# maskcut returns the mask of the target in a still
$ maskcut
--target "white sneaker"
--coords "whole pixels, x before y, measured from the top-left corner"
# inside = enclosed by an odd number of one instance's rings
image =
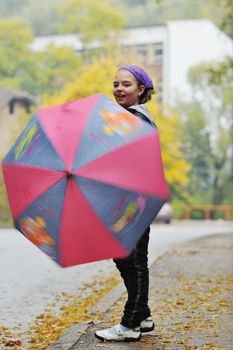
[[[124,342],[131,341],[138,341],[141,339],[141,335],[140,328],[130,329],[123,326],[119,324],[111,328],[103,330],[96,331],[94,336],[100,340],[115,341],[126,341]]]
[[[153,317],[148,317],[147,319],[143,320],[140,324],[140,331],[143,333],[149,332],[154,330],[154,322],[152,318]]]

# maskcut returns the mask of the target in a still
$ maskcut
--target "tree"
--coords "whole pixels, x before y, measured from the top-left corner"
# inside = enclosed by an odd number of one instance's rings
[[[221,29],[227,33],[232,39],[233,37],[233,24],[232,26],[233,20],[233,4],[232,0],[218,0],[219,6],[223,6],[224,10],[224,14],[221,23]]]
[[[157,104],[150,102],[148,106],[152,116],[154,117],[155,122],[158,127],[160,137],[161,147],[167,182],[168,182],[172,198],[177,200],[188,201],[187,195],[186,188],[190,181],[190,173],[192,166],[190,162],[185,159],[184,152],[182,148],[182,140],[183,126],[182,121],[178,113],[174,112],[175,111],[164,112],[164,108]]]
[[[167,20],[203,18],[212,20],[218,26],[228,35],[233,36],[232,23],[233,4],[232,0],[185,0],[187,1],[179,0],[108,0],[112,7],[121,7],[127,22],[127,26],[143,25],[153,25],[164,24]],[[9,17],[16,16],[25,19],[29,22],[34,34],[39,35],[58,33],[59,24],[62,22],[62,17],[57,10],[60,5],[69,1],[65,0],[42,0],[38,1],[32,0],[0,0],[0,17]],[[95,2],[100,3],[100,1]]]
[[[120,30],[124,23],[124,18],[122,13],[117,7],[112,7],[107,0],[91,1],[93,0],[69,0],[66,4],[61,7],[61,13],[64,19],[64,22],[61,26],[62,32],[72,32],[78,34],[82,42],[84,52],[87,47],[96,40],[104,42],[110,39],[112,40],[116,39],[116,35]]]
[[[19,1],[17,0],[1,0],[0,3],[0,16],[5,17],[3,16],[15,15],[17,14],[19,10],[21,10],[28,2],[28,0],[21,0],[19,4]]]
[[[191,69],[189,75],[189,79],[193,87],[193,98],[192,102],[189,106],[189,112],[182,110],[186,116],[186,139],[184,138],[186,154],[187,160],[192,161],[193,167],[197,166],[198,156],[200,152],[197,147],[201,147],[202,159],[205,165],[205,169],[209,171],[209,176],[206,177],[206,184],[209,184],[209,194],[212,204],[220,204],[226,202],[232,202],[233,199],[232,194],[233,166],[233,147],[232,142],[233,136],[232,132],[233,120],[233,69],[231,60],[227,59],[222,62],[216,62],[201,64]],[[187,151],[190,147],[192,151],[192,155],[196,151],[195,159],[190,159],[190,155]],[[194,127],[189,121],[193,119],[190,114],[190,110],[195,111],[193,117]],[[202,128],[197,128],[198,118],[202,120]],[[194,129],[196,132],[196,139],[193,134]],[[201,137],[203,139],[202,143],[199,142]],[[198,177],[197,170],[194,176]],[[193,108],[198,105],[198,110]],[[187,141],[189,139],[190,146]],[[203,194],[206,196],[207,192]]]
[[[112,97],[112,87],[111,82],[118,66],[118,62],[108,58],[104,58],[96,61],[90,65],[86,66],[84,65],[75,79],[65,85],[63,90],[51,96],[47,95],[44,96],[44,105],[54,105],[67,102],[76,100],[83,97],[98,93],[102,93],[107,96]]]
[[[0,87],[8,86],[27,91],[39,97],[43,94],[47,93],[51,94],[63,88],[63,85],[72,79],[78,72],[82,63],[81,57],[70,47],[57,47],[51,46],[42,52],[33,52],[30,48],[30,43],[32,42],[33,36],[27,22],[17,19],[8,19],[0,22]]]
[[[63,86],[74,79],[75,76],[79,74],[80,68],[81,70],[82,61],[81,57],[70,47],[58,47],[50,46],[45,49],[47,50],[37,54],[38,68],[38,89],[37,93],[41,95],[48,94],[53,94],[61,90],[62,90]]]
[[[215,23],[222,30],[233,39],[233,4],[232,0],[198,0],[194,1],[190,0],[182,1],[184,0],[153,0],[156,6],[157,17],[163,22],[167,20],[182,19],[191,19],[198,18],[209,19]]]
[[[36,78],[37,66],[36,60],[29,48],[29,44],[32,40],[33,36],[31,31],[27,23],[19,19],[5,19],[0,21],[0,86],[10,86],[29,91],[33,93],[36,85]]]
[[[198,102],[192,104],[183,102],[177,107],[181,114],[185,116],[182,127],[182,132],[181,136],[182,144],[182,150],[186,160],[192,164],[192,170],[189,174],[190,181],[187,187],[187,190],[189,194],[189,202],[205,203],[212,201],[208,191],[211,185],[212,178],[211,174],[210,157],[211,152],[209,135],[206,129],[206,120],[201,106]]]
[[[28,2],[27,6],[24,6],[20,12],[20,16],[25,19],[29,22],[34,34],[37,35],[46,35],[58,33],[58,26],[61,21],[61,17],[59,14],[58,7],[67,0],[42,0],[38,1],[32,0],[27,0]]]

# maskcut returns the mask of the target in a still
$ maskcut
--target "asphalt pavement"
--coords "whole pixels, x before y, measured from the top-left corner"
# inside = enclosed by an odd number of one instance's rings
[[[233,349],[233,335],[232,330],[233,316],[233,234],[207,236],[191,241],[180,247],[169,251],[157,259],[150,268],[150,304],[155,324],[155,330],[143,336],[140,342],[127,343],[115,342],[101,342],[94,337],[94,332],[98,329],[109,327],[119,322],[126,296],[123,290],[123,286],[118,286],[88,312],[93,314],[93,322],[76,324],[69,328],[60,339],[50,346],[48,350],[91,350],[102,349],[119,350],[123,349],[138,350],[142,349],[171,350],[192,350],[196,349],[207,350],[228,350]],[[94,317],[98,313],[98,318]]]

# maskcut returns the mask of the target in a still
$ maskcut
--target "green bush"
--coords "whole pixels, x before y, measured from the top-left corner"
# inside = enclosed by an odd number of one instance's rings
[[[190,212],[190,219],[195,220],[204,220],[205,218],[205,214],[203,210],[195,209],[191,209]]]

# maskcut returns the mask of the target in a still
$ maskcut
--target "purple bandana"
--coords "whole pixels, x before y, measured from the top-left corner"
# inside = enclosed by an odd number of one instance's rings
[[[144,85],[146,89],[154,89],[153,83],[152,80],[146,72],[140,67],[132,65],[126,65],[124,66],[120,66],[118,70],[124,69],[127,70],[133,74],[140,84]]]

